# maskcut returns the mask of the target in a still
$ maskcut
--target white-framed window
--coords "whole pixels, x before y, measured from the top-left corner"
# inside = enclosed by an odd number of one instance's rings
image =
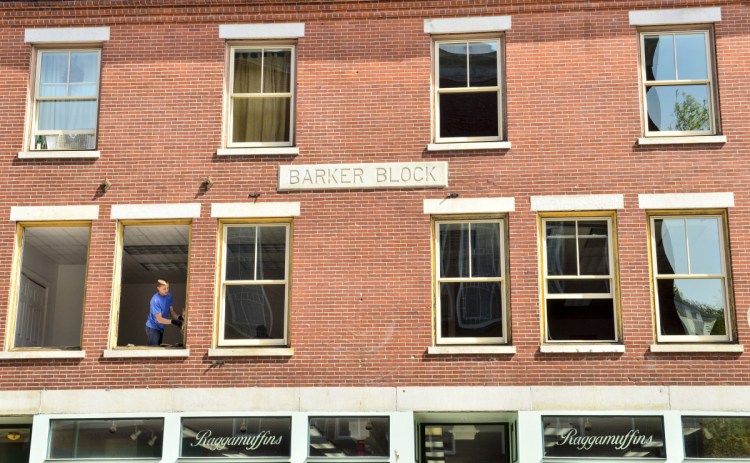
[[[391,441],[390,416],[310,416],[309,421],[309,440],[308,461],[324,461],[334,459],[367,459],[367,461],[388,461],[390,453]]]
[[[90,222],[31,222],[17,224],[17,262],[14,271],[14,284],[13,309],[10,324],[12,335],[10,349],[51,349],[80,350],[91,226]]]
[[[290,222],[270,222],[266,223],[222,223],[221,282],[218,339],[218,346],[280,346],[287,345],[288,328],[289,272],[289,256]]]
[[[644,127],[644,134],[648,137],[716,135],[720,132],[719,125],[716,82],[713,47],[713,34],[710,28],[694,29],[646,30],[640,32],[641,77]]]
[[[101,55],[100,48],[35,48],[34,79],[31,125],[29,149],[33,151],[56,150],[96,150],[97,140]]]
[[[654,214],[649,216],[649,225],[651,254],[651,267],[653,282],[657,328],[657,341],[662,342],[715,342],[730,341],[732,337],[730,290],[731,279],[729,275],[728,252],[726,241],[726,216],[722,213],[707,214],[676,212],[672,214]]]
[[[434,68],[433,73],[434,103],[434,119],[435,143],[488,142],[503,140],[503,68],[502,64],[503,42],[498,36],[486,38],[454,38],[434,40]]]
[[[616,270],[614,237],[613,233],[615,217],[611,215],[549,216],[541,218],[542,258],[543,281],[542,294],[545,334],[544,341],[548,343],[565,342],[619,342],[618,307],[616,292]]]
[[[294,44],[284,43],[271,43],[267,44],[239,45],[229,45],[229,64],[227,98],[227,147],[275,147],[294,146],[294,123],[296,48]]]
[[[114,460],[115,461],[152,460],[161,458],[164,439],[164,418],[126,418],[100,419],[54,419],[50,420],[47,460],[90,461]]]
[[[508,303],[506,270],[505,218],[475,219],[436,219],[434,223],[435,285],[434,292],[435,296],[436,344],[503,344],[508,342]]]

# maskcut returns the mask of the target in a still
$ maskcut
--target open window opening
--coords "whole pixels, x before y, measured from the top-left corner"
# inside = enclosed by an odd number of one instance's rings
[[[188,224],[126,224],[121,226],[121,250],[119,297],[119,314],[117,324],[117,347],[147,346],[145,324],[149,313],[150,301],[156,292],[157,279],[168,281],[173,300],[174,311],[180,314],[185,314],[188,274],[189,235],[191,230]],[[165,327],[161,346],[184,347],[184,331],[172,325]]]
[[[90,229],[88,224],[73,226],[21,226],[20,264],[17,276],[16,309],[14,325],[13,348],[49,348],[80,349]]]

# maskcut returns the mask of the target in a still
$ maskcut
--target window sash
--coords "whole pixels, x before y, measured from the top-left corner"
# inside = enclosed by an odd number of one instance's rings
[[[651,266],[657,341],[667,343],[672,342],[683,343],[732,341],[732,333],[731,300],[729,296],[729,287],[730,279],[728,273],[728,250],[726,246],[725,227],[725,216],[710,214],[685,214],[681,215],[654,215],[649,218],[651,254]],[[659,292],[659,281],[667,280],[721,280],[722,301],[725,329],[726,335],[676,335],[662,334],[662,322]],[[688,273],[662,274],[658,273],[657,258],[656,221],[666,219],[677,219],[684,220],[686,227],[689,220],[702,219],[716,219],[719,248],[719,256],[722,274]],[[688,252],[690,248],[689,240],[685,242]],[[690,258],[687,263],[690,265]]]
[[[470,345],[503,344],[507,343],[508,317],[508,299],[506,280],[505,219],[469,219],[467,220],[443,220],[435,221],[434,236],[435,262],[435,285],[434,289],[435,311],[435,331],[437,344]],[[502,335],[494,337],[453,337],[443,336],[442,329],[442,315],[441,288],[444,283],[499,283],[501,293],[500,304],[500,314],[502,322]],[[471,225],[484,223],[494,224],[498,227],[499,235],[499,260],[497,264],[500,273],[500,277],[476,277],[472,276],[456,277],[442,277],[441,272],[441,264],[440,227],[447,224],[458,225]],[[471,241],[468,246],[469,251],[466,260],[466,265],[470,272],[472,267],[471,260]]]
[[[645,136],[655,136],[659,137],[678,136],[712,135],[716,133],[716,100],[714,84],[713,55],[711,50],[713,37],[709,30],[678,30],[641,32],[640,37],[641,69],[641,74],[644,132]],[[651,130],[649,123],[649,111],[648,98],[649,90],[661,87],[674,86],[699,86],[699,84],[706,87],[709,128],[705,130]],[[673,47],[675,73],[677,74],[674,79],[647,80],[646,48],[645,43],[647,38],[651,37],[678,36],[688,34],[703,34],[705,46],[706,79],[680,79],[677,61],[677,47]]]
[[[229,68],[227,86],[228,100],[226,134],[226,146],[231,147],[274,147],[293,146],[294,141],[295,111],[296,54],[296,47],[292,45],[274,45],[270,44],[261,46],[230,46],[229,51]],[[289,114],[281,118],[280,122],[287,125],[285,140],[279,141],[235,141],[235,107],[237,102],[244,100],[251,101],[255,99],[281,99],[288,100]],[[265,64],[264,52],[269,49],[290,51],[289,92],[265,92]],[[260,53],[261,57],[259,92],[234,92],[235,78],[235,54],[240,51],[254,51]]]
[[[218,346],[279,346],[287,344],[289,303],[290,224],[286,222],[270,222],[263,224],[224,224],[222,228],[222,250],[220,276],[221,281],[219,301]],[[283,286],[284,298],[282,328],[283,336],[279,338],[260,339],[256,338],[238,339],[227,339],[225,330],[227,313],[226,300],[228,287],[255,286],[270,286]],[[257,277],[258,264],[259,230],[265,227],[285,227],[284,278],[279,280],[269,279],[255,279],[227,280],[226,273],[228,251],[227,236],[228,228],[255,228],[255,247],[253,267],[253,276]]]
[[[502,70],[502,40],[497,38],[477,39],[439,40],[434,42],[434,56],[433,79],[434,94],[433,98],[435,137],[435,143],[489,142],[503,140],[503,111],[502,84],[504,77]],[[497,136],[454,136],[450,137],[441,135],[444,131],[441,126],[441,111],[440,96],[448,94],[476,94],[479,93],[495,93],[497,97]],[[470,68],[467,61],[467,87],[440,87],[440,46],[446,44],[462,44],[481,43],[492,42],[496,43],[496,67],[497,85],[491,86],[472,86],[469,78]]]

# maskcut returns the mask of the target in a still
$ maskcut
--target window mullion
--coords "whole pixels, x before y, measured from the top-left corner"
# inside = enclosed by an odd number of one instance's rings
[[[469,45],[470,47],[469,42],[467,42],[466,45],[466,78],[467,82],[466,87],[469,88],[471,87],[470,80],[470,66]]]
[[[66,98],[70,98],[70,73],[72,61],[72,52],[68,52],[67,69],[66,93]]]
[[[258,247],[260,231],[260,227],[255,227],[256,232],[255,233],[254,254],[253,277],[253,281],[257,281],[258,263]]]
[[[692,274],[690,254],[690,241],[688,233],[688,221],[683,219],[685,237],[686,255],[687,265],[688,271],[688,275]]]
[[[575,237],[576,261],[577,271],[577,276],[581,276],[580,267],[580,259],[579,236],[579,229],[578,220],[573,221],[575,225],[575,229],[574,233]]]

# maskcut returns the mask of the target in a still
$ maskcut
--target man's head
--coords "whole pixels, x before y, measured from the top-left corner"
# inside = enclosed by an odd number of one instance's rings
[[[157,289],[158,293],[162,296],[166,296],[169,292],[169,284],[166,280],[162,280],[161,279],[157,280]]]

